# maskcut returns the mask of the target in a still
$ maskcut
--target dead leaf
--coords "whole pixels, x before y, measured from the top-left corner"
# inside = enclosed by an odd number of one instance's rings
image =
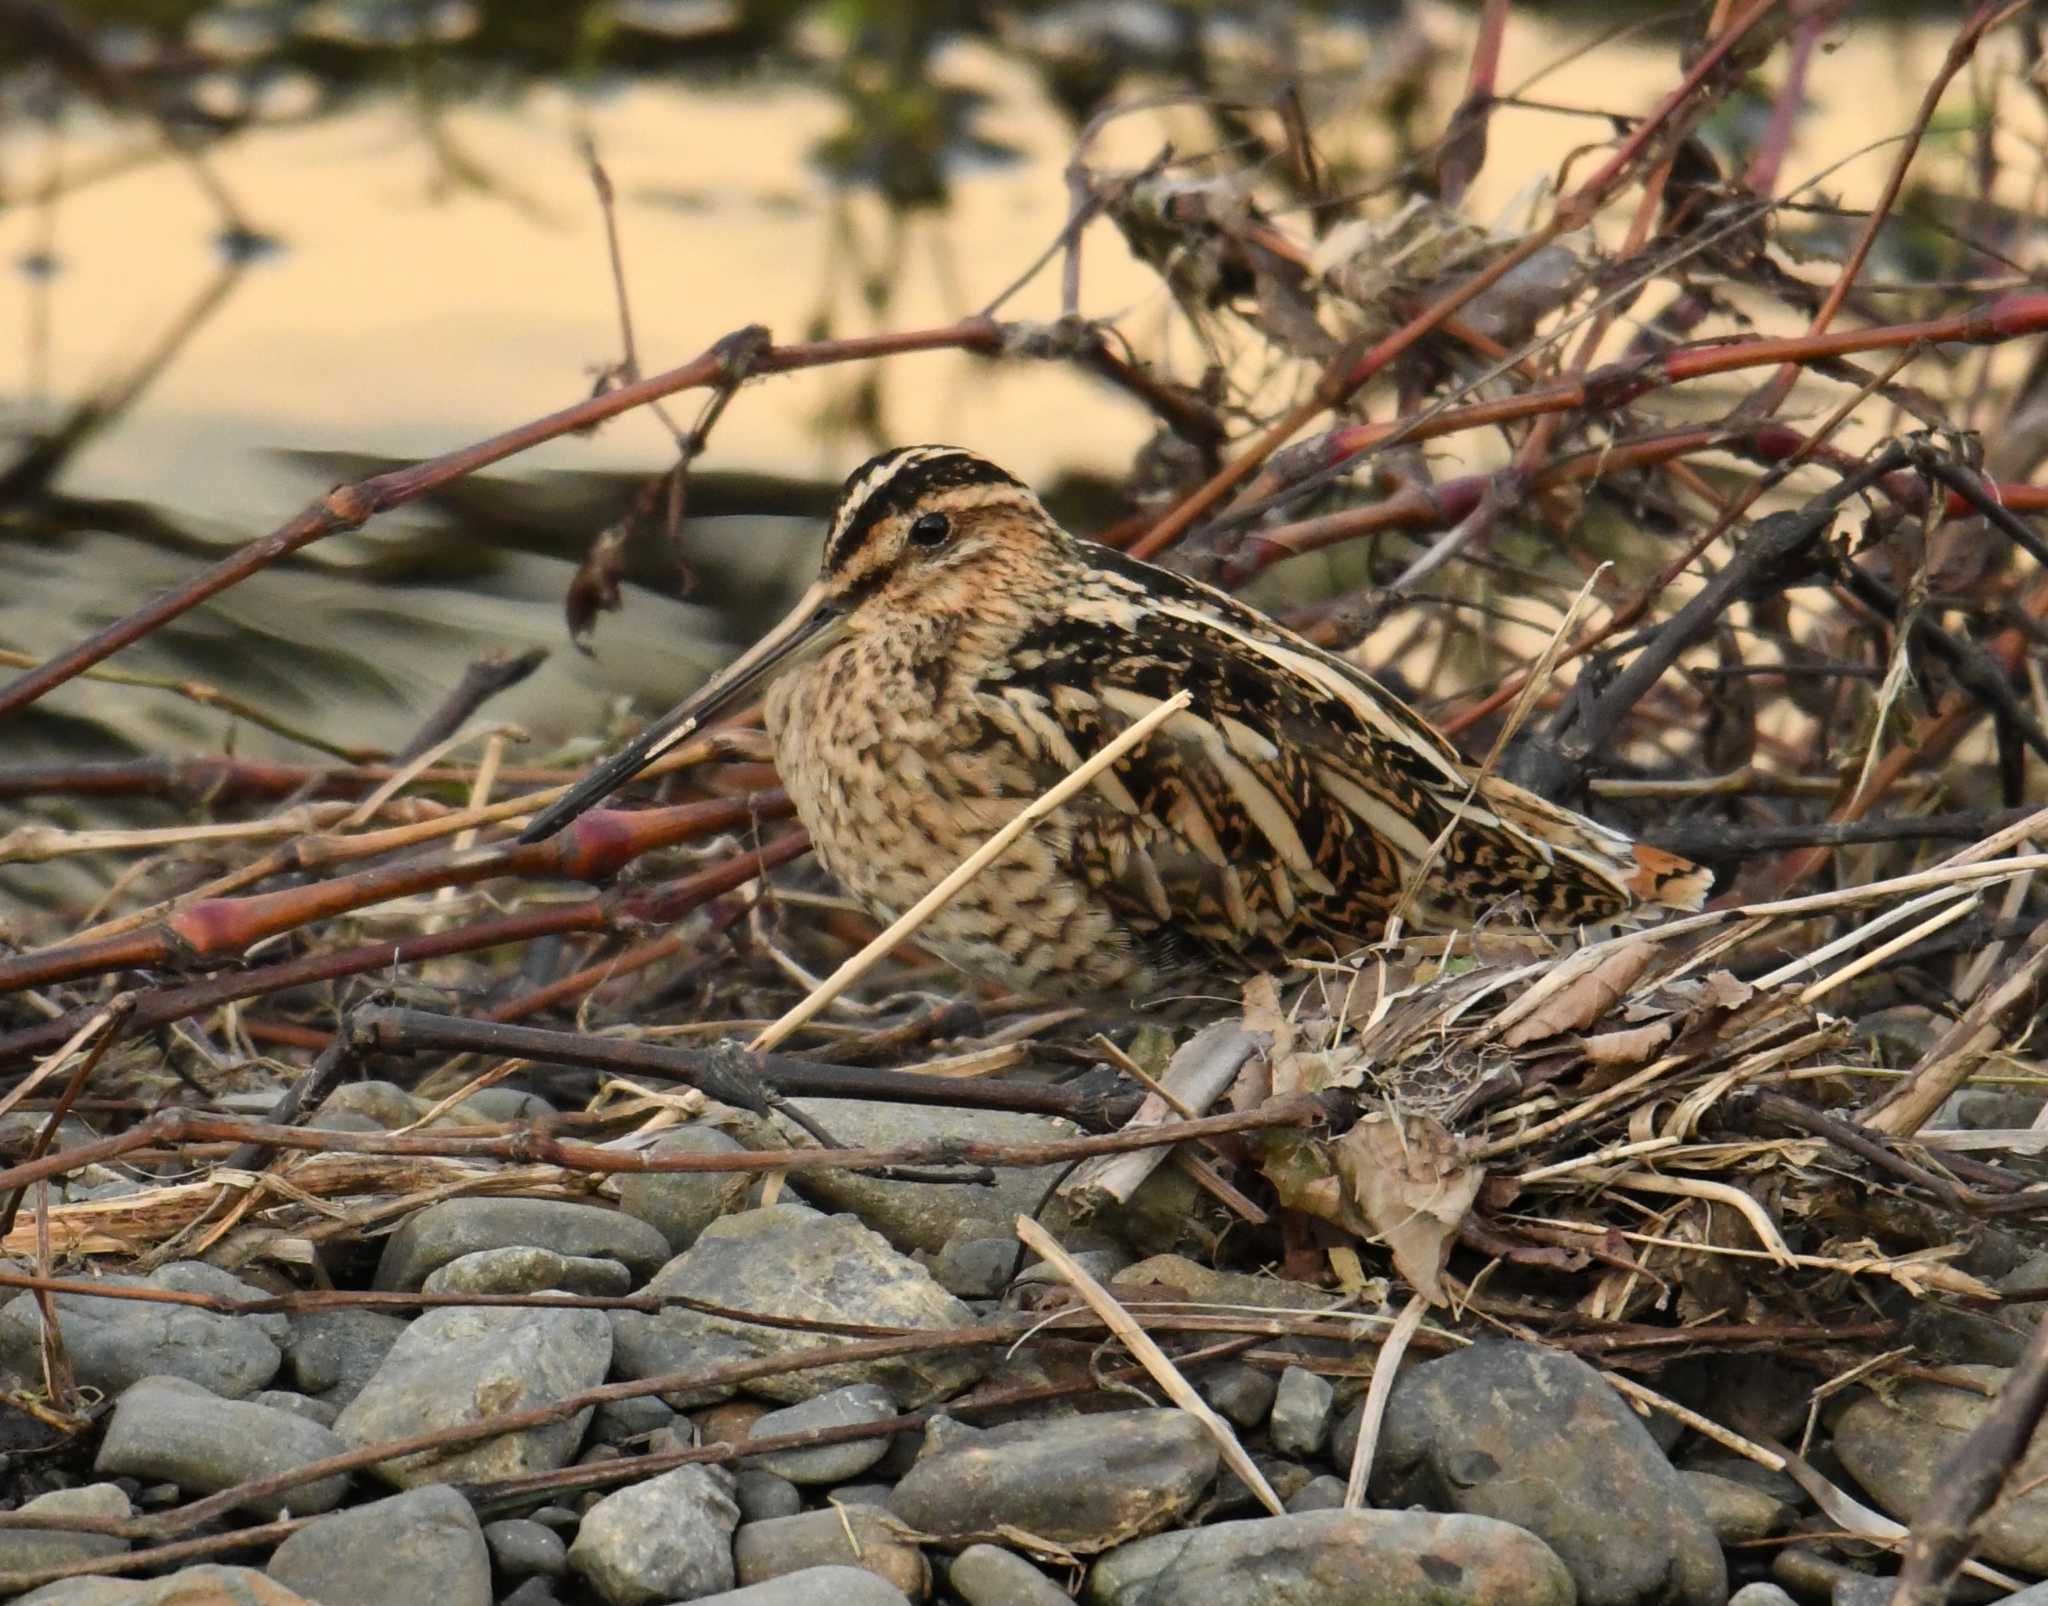
[[[564,608],[569,635],[582,651],[588,652],[586,640],[600,611],[616,611],[621,605],[621,588],[627,532],[622,523],[603,530],[591,544],[565,595]]]
[[[1485,1177],[1482,1168],[1466,1159],[1462,1142],[1438,1121],[1422,1115],[1374,1116],[1363,1119],[1333,1146],[1337,1173],[1374,1234],[1388,1245],[1396,1269],[1415,1291],[1435,1306],[1449,1302],[1440,1281],[1452,1247]]]
[[[1269,1035],[1271,1047],[1263,1057],[1254,1056],[1240,1073],[1239,1086],[1232,1088],[1233,1107],[1252,1108],[1268,1099],[1320,1088],[1321,1081],[1311,1081],[1301,1056],[1296,1052],[1297,1034],[1294,1022],[1281,1007],[1275,982],[1271,976],[1261,972],[1243,985],[1243,1029]]]
[[[1517,1177],[1504,1173],[1492,1173],[1485,1177],[1479,1197],[1481,1208],[1490,1215],[1502,1214],[1517,1202],[1523,1192],[1523,1185]]]
[[[1355,1215],[1346,1213],[1343,1189],[1330,1164],[1329,1145],[1284,1129],[1275,1129],[1270,1132],[1251,1134],[1259,1168],[1272,1186],[1280,1203],[1286,1208],[1299,1210],[1357,1233],[1363,1224]]]
[[[1455,207],[1462,199],[1472,179],[1483,165],[1486,157],[1488,124],[1495,97],[1483,91],[1468,96],[1453,114],[1448,132],[1439,145],[1437,157],[1437,192],[1446,205]]]
[[[1733,1010],[1747,1003],[1755,995],[1755,987],[1741,980],[1725,969],[1718,969],[1705,976],[1701,1004],[1726,1010]]]
[[[1368,1279],[1356,1250],[1348,1245],[1332,1245],[1325,1251],[1331,1273],[1340,1289],[1347,1295],[1362,1296],[1368,1291],[1372,1280]]]
[[[1246,1030],[1271,1034],[1276,1051],[1291,1046],[1292,1026],[1280,1007],[1276,983],[1271,975],[1262,972],[1249,978],[1242,987],[1243,1024]]]
[[[1591,1063],[1601,1066],[1633,1065],[1646,1062],[1655,1051],[1665,1045],[1675,1033],[1675,1023],[1667,1018],[1646,1025],[1589,1036],[1581,1043]]]
[[[1599,1021],[1628,991],[1648,967],[1657,949],[1650,942],[1624,942],[1593,961],[1508,1025],[1502,1033],[1502,1043],[1511,1048],[1582,1029]],[[1516,1014],[1512,1007],[1503,1016]]]

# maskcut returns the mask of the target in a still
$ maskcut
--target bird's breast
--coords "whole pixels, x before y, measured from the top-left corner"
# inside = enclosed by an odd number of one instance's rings
[[[982,718],[975,665],[919,658],[884,638],[855,638],[786,676],[772,688],[764,710],[782,778],[822,862],[847,891],[884,920],[903,912],[1037,796],[1043,784],[1031,757]],[[919,940],[966,970],[1030,992],[1069,976],[1092,990],[1117,986],[1134,971],[1126,942],[1069,867],[1073,830],[1057,813],[1025,835],[922,929]]]

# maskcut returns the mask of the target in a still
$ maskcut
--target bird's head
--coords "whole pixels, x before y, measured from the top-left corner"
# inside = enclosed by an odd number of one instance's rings
[[[890,630],[966,614],[986,605],[993,592],[1028,573],[1051,548],[1066,539],[1032,492],[1003,469],[960,447],[925,445],[884,451],[854,471],[842,487],[828,529],[819,576],[784,619],[739,658],[596,769],[561,799],[537,815],[520,840],[539,841],[596,804],[665,752],[737,704],[770,679],[858,630]]]
[[[960,447],[926,445],[895,449],[868,460],[845,481],[831,520],[812,606],[830,609],[853,624],[887,628],[910,618],[936,618],[957,610],[972,610],[992,586],[1015,578],[1064,537],[1034,494],[1002,468]]]

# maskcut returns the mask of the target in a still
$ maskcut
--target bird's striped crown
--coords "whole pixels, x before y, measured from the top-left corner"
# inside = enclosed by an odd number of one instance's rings
[[[1012,505],[1020,512],[1042,513],[1031,491],[1003,469],[967,449],[942,445],[921,445],[885,451],[869,459],[847,477],[835,507],[825,545],[823,572],[829,577],[850,573],[879,548],[893,549],[896,543],[890,540],[900,522],[936,511],[964,510],[996,504]]]

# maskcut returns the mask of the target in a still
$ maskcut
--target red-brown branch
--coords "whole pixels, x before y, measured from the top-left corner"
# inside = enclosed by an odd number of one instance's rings
[[[666,808],[629,811],[594,810],[547,841],[420,854],[352,874],[263,894],[206,899],[183,906],[151,925],[100,940],[55,947],[0,960],[0,994],[116,971],[224,960],[238,956],[257,943],[314,922],[405,896],[507,876],[556,876],[601,883],[642,853],[741,827],[751,821],[787,818],[793,809],[780,790],[741,798],[694,802]]]
[[[783,834],[756,852],[745,853],[659,886],[630,894],[612,894],[477,922],[451,930],[308,955],[269,966],[213,977],[198,983],[141,993],[126,1031],[132,1035],[245,998],[454,955],[574,932],[609,930],[638,923],[668,923],[809,850],[809,836],[799,829]],[[87,1016],[77,1011],[0,1037],[0,1064],[46,1051],[62,1042]]]
[[[686,364],[601,394],[442,456],[334,489],[283,525],[0,690],[0,720],[22,709],[83,671],[286,556],[327,537],[360,528],[376,516],[492,464],[550,440],[587,429],[641,405],[685,390],[729,385],[752,373],[778,373],[919,351],[959,349],[993,352],[999,348],[1000,328],[991,318],[976,317],[926,330],[755,348],[761,332],[750,328],[720,341]],[[744,372],[736,372],[732,352],[748,342]]]

